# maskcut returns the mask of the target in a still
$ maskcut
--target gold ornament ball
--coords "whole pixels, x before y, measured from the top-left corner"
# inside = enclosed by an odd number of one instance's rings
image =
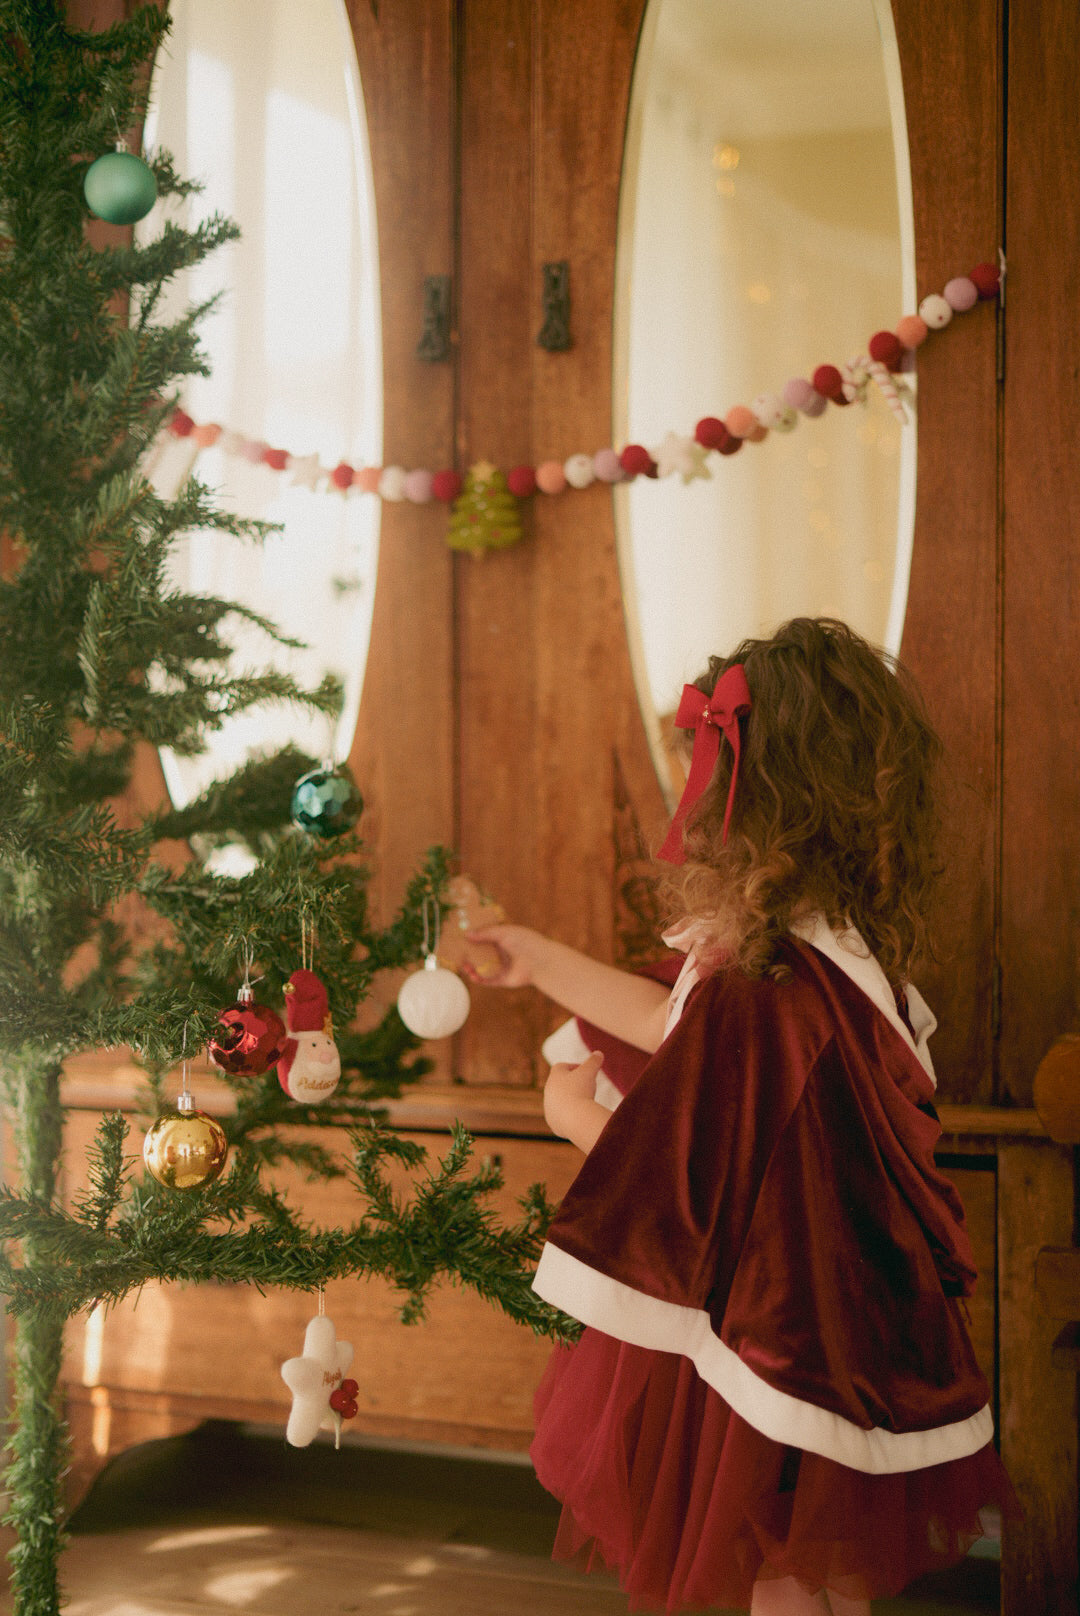
[[[226,1163],[228,1149],[225,1133],[216,1120],[194,1109],[165,1113],[156,1120],[145,1137],[143,1151],[145,1167],[159,1183],[170,1189],[185,1190],[203,1186],[218,1178]]]

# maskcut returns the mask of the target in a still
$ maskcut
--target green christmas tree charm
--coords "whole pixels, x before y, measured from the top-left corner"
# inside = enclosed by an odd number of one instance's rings
[[[467,471],[462,491],[453,504],[448,530],[448,544],[452,549],[467,551],[478,557],[488,550],[509,548],[522,539],[522,526],[518,502],[508,488],[504,474],[490,462],[480,461]]]

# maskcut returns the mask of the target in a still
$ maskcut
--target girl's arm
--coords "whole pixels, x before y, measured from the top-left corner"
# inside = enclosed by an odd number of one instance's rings
[[[575,1015],[647,1052],[654,1052],[662,1042],[670,990],[664,985],[595,960],[526,926],[500,924],[469,932],[470,940],[493,942],[504,962],[500,975],[472,978],[493,986],[517,987],[531,984]]]
[[[587,1155],[592,1148],[612,1113],[593,1098],[597,1076],[602,1060],[601,1052],[593,1052],[577,1067],[564,1063],[552,1065],[544,1090],[544,1114],[549,1126],[555,1134],[572,1142]]]

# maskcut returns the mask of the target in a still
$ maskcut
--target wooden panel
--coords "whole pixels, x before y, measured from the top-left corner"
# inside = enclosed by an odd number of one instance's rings
[[[940,960],[920,974],[920,983],[942,1024],[933,1044],[943,1098],[991,1100],[993,943],[995,918],[996,814],[995,726],[998,648],[997,386],[995,321],[992,310],[982,306],[963,318],[940,344],[928,344],[918,360],[918,468],[915,542],[902,655],[919,679],[948,754],[946,877],[934,917]],[[906,103],[914,198],[918,296],[941,291],[947,280],[994,256],[1000,239],[1000,50],[997,0],[977,0],[944,8],[931,0],[893,0]]]
[[[1052,1367],[1053,1343],[1060,1327],[1037,1306],[1034,1288],[1036,1259],[1041,1246],[1066,1244],[1073,1232],[1072,1154],[1058,1146],[1003,1142],[998,1153],[1000,1344],[1000,1431],[1002,1456],[1026,1512],[1024,1521],[1006,1527],[1002,1566],[1002,1610],[1005,1616],[1024,1616],[1037,1611],[1046,1616],[1065,1616],[1077,1609],[1077,1381],[1074,1373]]]
[[[1080,298],[1080,126],[1076,114],[1075,64],[1080,53],[1080,11],[1072,0],[1010,6],[1007,198],[1009,269],[1006,333],[1005,500],[1005,622],[1003,708],[1002,1093],[1019,1103],[1030,1103],[1033,1073],[1056,1034],[1077,1030],[1080,1013],[1080,770],[1076,758],[1080,741],[1080,486],[1075,473],[1075,423],[1080,413],[1080,342],[1075,317]],[[1032,407],[1036,397],[1054,401],[1049,413]]]
[[[968,1303],[971,1337],[977,1360],[991,1388],[996,1416],[997,1402],[997,1198],[996,1175],[991,1160],[976,1167],[953,1163],[942,1169],[960,1193],[979,1277],[975,1293]]]
[[[424,277],[452,273],[454,216],[451,68],[451,0],[406,0],[379,9],[362,0],[348,3],[367,112],[373,167],[380,259],[384,377],[384,463],[438,469],[453,464],[454,363],[427,364],[415,356],[422,329]],[[454,843],[453,773],[452,567],[444,541],[447,510],[440,504],[419,505],[383,502],[373,622],[359,720],[349,760],[367,805],[361,827],[374,861],[371,901],[377,919],[387,921],[399,905],[405,883],[428,845]]]

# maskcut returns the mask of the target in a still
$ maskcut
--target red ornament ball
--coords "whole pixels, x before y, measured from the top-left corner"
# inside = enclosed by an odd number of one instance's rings
[[[657,477],[657,465],[650,453],[643,445],[629,444],[621,452],[619,459],[623,470],[629,476],[643,475],[653,477]]]
[[[980,299],[987,300],[997,296],[1000,286],[1000,273],[998,267],[991,263],[984,262],[976,265],[970,272],[968,277],[976,286]]]
[[[287,451],[268,447],[263,453],[262,457],[265,464],[273,470],[278,471],[285,470],[288,456]]]
[[[535,491],[537,486],[535,469],[527,465],[515,465],[507,474],[507,487],[512,494],[520,498],[531,496]]]
[[[435,498],[445,503],[452,503],[460,494],[463,484],[463,480],[460,473],[451,469],[444,469],[435,473],[432,479],[432,493]]]
[[[331,471],[329,480],[333,486],[343,491],[348,489],[352,484],[354,472],[352,466],[342,461]]]
[[[877,332],[871,337],[868,347],[870,357],[884,365],[891,371],[896,370],[901,361],[904,349],[900,340],[893,331],[882,330]]]
[[[173,412],[169,422],[169,432],[178,437],[184,437],[191,434],[195,425],[193,418],[181,409],[177,408]]]
[[[253,1077],[262,1075],[278,1062],[284,1052],[288,1034],[279,1016],[269,1007],[255,1002],[250,989],[241,988],[236,1004],[223,1011],[218,1022],[219,1030],[210,1036],[207,1047],[209,1059],[222,1070],[234,1076]]]
[[[811,378],[813,387],[818,393],[835,403],[844,403],[843,386],[843,378],[839,370],[834,366],[826,364],[816,368]]]
[[[723,450],[723,446],[731,435],[721,419],[713,417],[705,417],[697,422],[695,429],[695,438],[698,444],[707,449]]]
[[[721,455],[728,456],[735,454],[741,449],[744,440],[729,433],[728,432],[726,441],[718,446],[718,451]]]

